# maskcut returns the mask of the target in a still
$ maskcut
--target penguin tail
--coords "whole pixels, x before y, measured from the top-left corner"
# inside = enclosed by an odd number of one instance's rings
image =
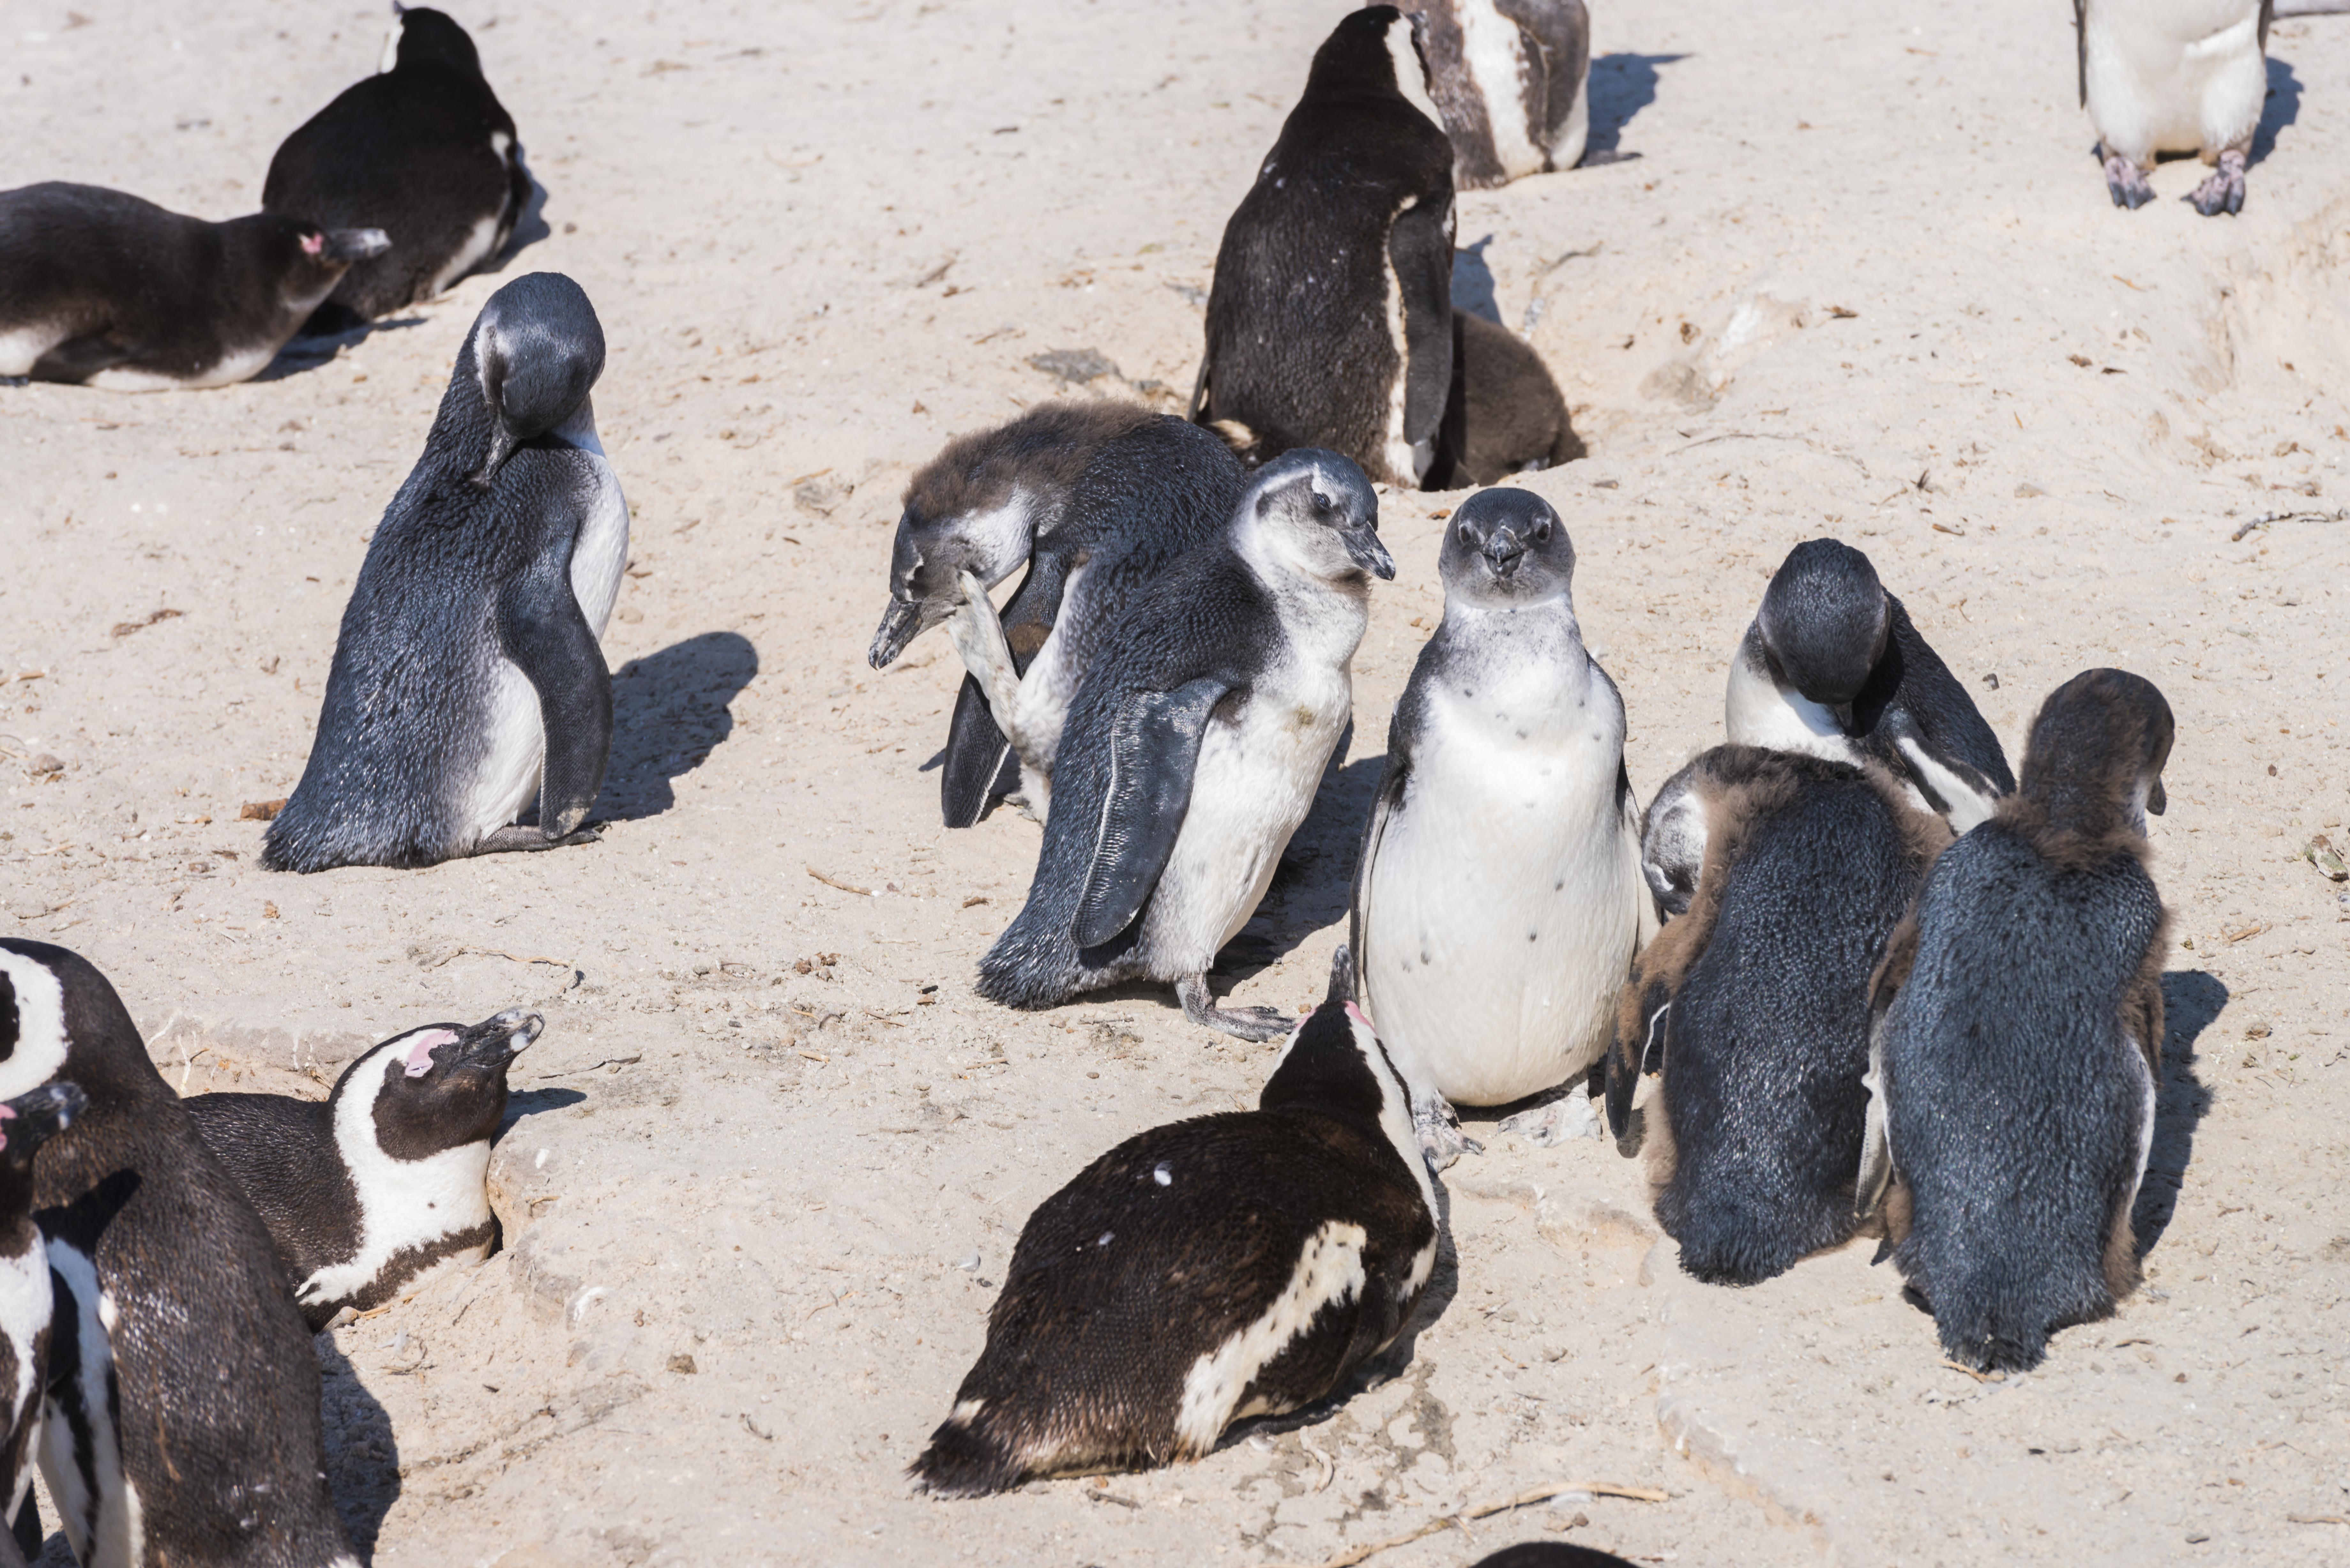
[[[1010,1490],[1021,1483],[1027,1471],[1015,1453],[995,1435],[983,1401],[965,1401],[934,1431],[930,1445],[907,1470],[920,1490],[941,1498],[980,1497]]]
[[[976,992],[984,998],[1005,1006],[1032,1011],[1055,1007],[1071,999],[1081,989],[1082,971],[1073,940],[1065,933],[1057,936],[1031,929],[1025,909],[982,958]]]

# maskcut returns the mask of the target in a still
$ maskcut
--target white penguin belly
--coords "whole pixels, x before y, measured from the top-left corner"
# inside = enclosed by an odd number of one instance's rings
[[[39,1420],[41,1392],[36,1383],[33,1346],[50,1324],[53,1307],[49,1264],[45,1249],[36,1236],[24,1252],[13,1257],[0,1257],[0,1334],[15,1350],[16,1379],[5,1391],[7,1404],[4,1417],[0,1417],[0,1438],[16,1431],[21,1425]],[[38,1438],[25,1452],[26,1466],[18,1474],[5,1479],[7,1516],[13,1520],[29,1484]]]
[[[77,1560],[85,1568],[143,1568],[145,1559],[142,1504],[124,1469],[120,1435],[113,1425],[111,1334],[117,1321],[115,1303],[100,1287],[91,1258],[64,1242],[50,1241],[46,1260],[65,1285],[57,1310],[75,1314],[79,1363],[63,1373],[71,1385],[68,1395],[89,1436],[89,1452],[79,1455],[73,1426],[54,1395],[46,1401],[39,1449],[40,1466]],[[50,1369],[52,1386],[59,1380],[59,1368]]]
[[[2258,0],[2162,0],[2123,7],[2092,0],[2086,23],[2085,84],[2091,119],[2106,149],[2145,166],[2159,151],[2218,151],[2247,141],[2257,126],[2266,96],[2266,71],[2258,37]]]
[[[386,1074],[398,1060],[396,1052],[383,1051],[366,1061],[338,1101],[334,1131],[338,1152],[350,1174],[360,1209],[359,1246],[352,1257],[313,1272],[295,1293],[305,1307],[352,1295],[375,1280],[398,1257],[490,1221],[485,1181],[491,1142],[463,1145],[416,1160],[399,1160],[385,1152],[377,1140],[372,1113]],[[487,1252],[487,1241],[452,1256],[476,1260]]]
[[[67,337],[64,330],[53,325],[35,324],[0,329],[0,377],[28,377],[38,360]]]
[[[208,367],[185,379],[129,367],[115,367],[98,370],[83,383],[94,389],[122,392],[147,392],[175,389],[199,389],[221,387],[245,381],[268,365],[283,345],[277,342],[267,342],[229,351]]]
[[[1856,765],[1861,760],[1859,750],[1844,732],[1832,711],[1795,692],[1783,691],[1763,671],[1752,667],[1742,653],[1733,659],[1725,701],[1725,736],[1729,742],[1808,754]]]
[[[1516,23],[1502,16],[1490,0],[1471,0],[1455,8],[1462,36],[1462,61],[1484,104],[1494,157],[1508,180],[1543,171],[1545,157],[1530,134],[1524,87],[1523,37]]]

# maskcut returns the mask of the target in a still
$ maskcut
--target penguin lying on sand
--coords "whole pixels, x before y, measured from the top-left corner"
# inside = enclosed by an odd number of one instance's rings
[[[2164,811],[2162,775],[2175,731],[2168,701],[2144,679],[2111,669],[2085,671],[2050,695],[2034,723],[2019,792],[1938,859],[1911,915],[1894,934],[1875,986],[1870,1072],[1876,1091],[1856,1200],[1864,1213],[1883,1199],[1889,1249],[1914,1297],[1932,1310],[1946,1355],[1975,1369],[2026,1370],[2041,1362],[2053,1329],[2108,1315],[2140,1277],[2130,1215],[2148,1157],[2162,1064],[2166,912],[2147,865],[2146,814]]]
[[[2155,198],[2147,176],[2160,151],[2197,151],[2214,171],[2189,198],[2202,216],[2240,213],[2244,202],[2247,161],[2269,94],[2264,49],[2274,0],[2074,0],[2079,96],[2099,137],[2098,151],[2114,204],[2136,210]]]
[[[52,1083],[0,1104],[0,1485],[5,1486],[5,1518],[14,1521],[13,1542],[24,1560],[40,1554],[44,1536],[31,1490],[53,1309],[53,1293],[46,1249],[34,1216],[33,1156],[44,1144],[68,1127],[88,1104],[82,1090],[69,1083]],[[0,1557],[11,1537],[0,1535]]]
[[[324,1103],[262,1094],[221,1093],[191,1097],[182,1103],[207,1147],[235,1180],[271,1232],[296,1301],[312,1330],[384,1303],[444,1262],[484,1258],[496,1234],[484,1185],[489,1156],[506,1107],[510,1064],[545,1028],[542,1017],[511,1009],[473,1026],[441,1024],[412,1030],[380,1044],[351,1064]]]
[[[1248,1039],[1273,1039],[1290,1026],[1276,1011],[1216,1009],[1204,978],[1218,951],[1251,917],[1316,791],[1324,767],[1351,716],[1351,660],[1367,625],[1369,578],[1392,578],[1395,568],[1377,533],[1378,499],[1359,468],[1339,454],[1303,449],[1269,463],[1242,496],[1226,534],[1182,556],[1140,592],[1096,658],[1069,711],[1056,758],[1054,801],[1026,905],[982,961],[980,994],[1014,1007],[1045,1009],[1098,987],[1140,977],[1172,982],[1191,1021]]]
[[[268,869],[311,872],[344,865],[422,866],[458,857],[595,841],[581,826],[601,787],[612,736],[611,678],[598,642],[613,607],[627,557],[629,511],[596,432],[589,393],[604,365],[603,330],[583,290],[562,274],[532,274],[503,286],[486,304],[461,350],[421,456],[379,524],[342,621],[315,740],[302,779],[266,833],[261,861]],[[537,826],[514,826],[536,800]]]
[[[87,185],[50,182],[0,192],[0,375],[130,391],[216,387],[244,380],[265,368],[354,264],[385,253],[390,242],[373,228],[327,229],[308,217],[264,213],[216,223],[179,214],[127,193]]]
[[[1848,763],[1878,762],[1907,784],[1918,806],[1942,814],[1960,833],[1983,820],[2015,784],[1999,742],[1963,687],[1915,628],[1902,602],[1885,590],[1866,554],[1831,538],[1797,545],[1773,576],[1732,661],[1726,699],[1726,735],[1731,743],[1800,752]]]
[[[1540,471],[1586,457],[1588,449],[1574,431],[1565,400],[1544,362],[1531,346],[1503,327],[1482,317],[1457,310],[1453,313],[1454,343],[1451,387],[1426,485],[1434,491],[1492,483],[1518,473]]]
[[[1589,16],[1583,0],[1403,0],[1403,8],[1420,16],[1430,92],[1455,152],[1454,181],[1461,190],[1494,187],[1530,174],[1572,169],[1582,159],[1588,138]]]
[[[966,1497],[1007,1490],[1030,1478],[1159,1466],[1205,1457],[1232,1421],[1295,1410],[1328,1396],[1400,1334],[1430,1276],[1438,1247],[1432,1182],[1413,1137],[1406,1093],[1364,1014],[1347,999],[1351,961],[1342,947],[1333,963],[1327,998],[1292,1034],[1253,1111],[1219,1113],[1157,1127],[1119,1144],[1036,1209],[1024,1227],[989,1324],[986,1346],[910,1473],[932,1494]]]
[[[1621,995],[1607,1072],[1607,1116],[1624,1153],[1637,1149],[1632,1102],[1642,1072],[1661,1072],[1658,1093],[1642,1112],[1659,1222],[1679,1242],[1682,1269],[1709,1283],[1754,1284],[1850,1236],[1856,1223],[1851,1203],[1868,1100],[1865,1087],[1870,976],[1949,830],[1939,819],[1911,809],[1886,773],[1796,753],[1727,745],[1704,753],[1668,781],[1649,806],[1641,853],[1669,922],[1641,954]]]
[[[920,633],[944,622],[970,669],[954,708],[941,785],[946,826],[967,827],[1024,772],[1034,810],[1044,815],[1051,767],[1069,704],[1096,652],[1137,590],[1187,549],[1222,533],[1247,477],[1222,441],[1184,421],[1125,402],[1069,400],[1041,405],[998,429],[954,439],[909,484],[890,562],[890,599],[868,654],[874,669],[887,668]],[[1024,565],[1028,571],[999,617],[984,592]]]

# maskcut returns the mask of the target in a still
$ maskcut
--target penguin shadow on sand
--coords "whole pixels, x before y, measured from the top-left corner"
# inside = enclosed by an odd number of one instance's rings
[[[1465,247],[1454,250],[1451,282],[1451,305],[1457,312],[1479,317],[1496,325],[1503,325],[1495,292],[1495,280],[1483,254],[1495,238],[1490,234]]]
[[[1343,929],[1348,918],[1353,877],[1364,827],[1385,771],[1385,756],[1347,761],[1354,732],[1351,722],[1333,750],[1307,815],[1284,851],[1265,895],[1243,928],[1221,950],[1209,973],[1224,983],[1253,977],[1295,950],[1311,934],[1335,925]]]
[[[1640,154],[1620,150],[1621,130],[1643,109],[1655,101],[1659,81],[1658,67],[1676,63],[1688,57],[1680,54],[1649,55],[1618,52],[1592,58],[1586,88],[1589,102],[1589,131],[1582,168],[1636,158]]]
[[[2227,986],[2206,971],[2165,972],[2161,981],[2166,1018],[2163,1080],[2157,1092],[2156,1117],[2146,1169],[2132,1217],[2133,1231],[2141,1260],[2152,1252],[2173,1217],[2190,1160],[2197,1129],[2212,1101],[2211,1092],[2199,1082],[2194,1068],[2196,1041],[2230,999]]]
[[[2266,60],[2267,84],[2266,102],[2248,157],[2248,167],[2260,165],[2274,149],[2280,131],[2296,123],[2303,88],[2290,63],[2271,55]]]
[[[706,632],[627,663],[613,673],[614,740],[601,793],[590,821],[624,821],[659,815],[675,805],[674,781],[695,769],[731,735],[734,722],[729,705],[759,672],[758,651],[745,637],[731,632]]]

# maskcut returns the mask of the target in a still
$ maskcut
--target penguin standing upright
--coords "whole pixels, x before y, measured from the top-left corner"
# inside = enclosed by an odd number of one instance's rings
[[[390,254],[355,265],[338,284],[310,330],[338,330],[432,297],[503,250],[528,203],[533,188],[514,123],[484,76],[478,50],[463,28],[440,10],[394,5],[395,21],[380,72],[349,87],[287,137],[271,160],[263,192],[263,210],[384,231],[393,242]]]
[[[2100,140],[2097,151],[2115,205],[2135,209],[2155,199],[2147,177],[2160,151],[2198,152],[2213,171],[2189,198],[2202,216],[2239,213],[2243,204],[2248,158],[2269,94],[2264,49],[2275,0],[2074,0],[2079,95]]]
[[[1792,753],[1725,745],[1700,754],[1659,790],[1644,826],[1643,866],[1669,922],[1640,955],[1620,996],[1607,1071],[1607,1117],[1627,1154],[1646,1136],[1659,1224],[1679,1241],[1683,1270],[1707,1282],[1753,1284],[1784,1271],[1807,1253],[1846,1241],[1856,1225],[1852,1201],[1868,1104],[1866,1087],[1870,977],[1932,857],[1950,838],[1945,823],[1910,807],[1885,772]],[[1660,1085],[1635,1127],[1632,1100],[1642,1072],[1661,1072]]]
[[[1959,833],[1985,819],[2015,784],[1999,742],[1963,687],[1914,627],[1903,603],[1885,590],[1866,555],[1836,540],[1823,538],[1796,545],[1774,575],[1731,662],[1725,703],[1725,730],[1730,743],[1801,752],[1837,761],[1879,763],[1907,785],[1915,805],[1945,815]]]
[[[41,1151],[35,1173],[35,1200],[56,1293],[40,1447],[42,1473],[82,1568],[141,1568],[183,1563],[270,1564],[270,1568],[357,1568],[324,1475],[318,1362],[265,1229],[202,1142],[107,979],[79,955],[48,944],[0,939],[0,1096],[13,1096],[56,1079],[84,1094],[87,1108]]]
[[[1293,1032],[1253,1111],[1217,1113],[1153,1128],[1117,1146],[1039,1206],[1022,1228],[979,1359],[961,1385],[951,1414],[910,1470],[924,1489],[944,1497],[1007,1490],[1029,1477],[1156,1466],[1205,1457],[1232,1420],[1293,1411],[1329,1395],[1402,1333],[1432,1272],[1438,1244],[1433,1184],[1413,1138],[1407,1095],[1366,1017],[1347,997],[1352,961],[1339,949],[1326,1001]]]
[[[1375,478],[1415,488],[1428,470],[1451,379],[1452,153],[1429,95],[1413,20],[1388,5],[1372,5],[1346,16],[1315,54],[1305,90],[1222,237],[1206,316],[1205,351],[1191,404],[1192,418],[1215,428],[1253,463],[1295,447],[1326,447],[1351,459]]]
[[[301,781],[267,831],[261,863],[269,869],[310,872],[345,865],[420,866],[463,856],[593,840],[581,827],[600,790],[613,732],[610,679],[598,642],[618,595],[629,542],[629,510],[596,432],[589,393],[604,365],[604,335],[586,293],[562,274],[533,274],[503,286],[486,304],[462,348],[421,456],[380,522],[342,620],[315,742]],[[537,826],[513,826],[535,798]]]
[[[992,431],[955,438],[909,483],[892,551],[889,601],[868,657],[875,669],[888,668],[920,633],[943,622],[971,670],[956,700],[941,782],[946,826],[969,826],[1026,771],[1033,805],[1041,816],[1066,707],[1111,626],[1139,588],[1184,551],[1222,533],[1247,477],[1223,441],[1190,422],[1127,402],[1067,400],[1044,404]],[[1024,564],[1028,571],[999,616],[984,593]]]
[[[1367,624],[1369,577],[1392,578],[1395,568],[1377,533],[1378,500],[1362,471],[1340,454],[1306,449],[1268,463],[1241,497],[1226,535],[1176,561],[1136,597],[1088,670],[1061,733],[1054,800],[1027,903],[982,961],[980,994],[1013,1007],[1053,1007],[1085,991],[1139,977],[1171,981],[1191,1021],[1251,1040],[1272,1039],[1289,1026],[1273,1009],[1218,1010],[1204,977],[1217,952],[1247,920],[1266,890],[1284,848],[1309,809],[1326,764],[1351,714],[1351,660]]]
[[[1445,1102],[1493,1106],[1526,1096],[1585,1073],[1605,1054],[1617,1000],[1638,947],[1649,901],[1640,868],[1639,811],[1624,765],[1625,712],[1617,688],[1585,648],[1571,594],[1575,552],[1550,504],[1524,490],[1492,489],[1464,502],[1448,524],[1439,562],[1447,597],[1442,622],[1419,656],[1389,725],[1387,767],[1357,859],[1350,926],[1359,996],[1412,1094],[1415,1123],[1430,1158],[1448,1165],[1463,1147]]]
[[[2148,680],[2104,668],[2075,676],[2043,703],[2025,753],[2021,790],[1937,860],[1913,911],[1890,941],[1872,1001],[1871,1079],[1876,1092],[1857,1199],[1863,1211],[1883,1198],[1893,1259],[1917,1297],[1932,1310],[1946,1355],[1976,1369],[2026,1370],[2041,1362],[2052,1330],[2108,1314],[2139,1280],[2130,1213],[2148,1159],[2161,1068],[2166,912],[2147,865],[2146,814],[2164,811],[2162,774],[2175,732],[2168,703]]]
[[[1492,188],[1529,174],[1572,169],[1582,159],[1588,138],[1589,16],[1583,0],[1403,0],[1404,8],[1421,16],[1430,91],[1455,151],[1454,183],[1463,189]]]
[[[88,1103],[81,1090],[71,1083],[52,1083],[0,1104],[0,1484],[5,1485],[5,1518],[14,1522],[10,1533],[0,1536],[0,1557],[11,1540],[23,1560],[39,1555],[44,1542],[37,1510],[31,1493],[47,1369],[47,1355],[54,1307],[49,1262],[34,1212],[33,1156],[45,1143],[69,1127]]]

